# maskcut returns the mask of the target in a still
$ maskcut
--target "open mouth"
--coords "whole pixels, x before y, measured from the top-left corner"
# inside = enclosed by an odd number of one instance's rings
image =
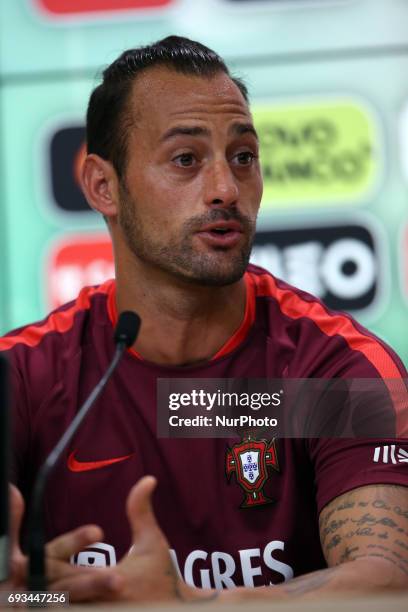
[[[243,229],[241,223],[235,220],[230,220],[228,221],[224,220],[220,220],[215,222],[210,223],[201,227],[200,232],[206,232],[217,235],[224,235],[231,232],[237,232],[242,233]]]
[[[231,232],[232,230],[228,228],[215,228],[211,230],[210,229],[210,233],[217,235],[224,235]]]
[[[241,226],[238,224],[228,223],[218,225],[214,224],[204,227],[197,234],[211,247],[226,249],[231,248],[235,246],[241,241],[243,233]]]

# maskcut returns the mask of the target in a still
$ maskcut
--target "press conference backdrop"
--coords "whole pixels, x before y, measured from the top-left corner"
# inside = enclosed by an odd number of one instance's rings
[[[284,279],[322,298],[329,308],[348,311],[393,346],[408,365],[408,28],[408,0],[2,0],[0,4],[0,240],[0,332],[40,318],[51,308],[74,297],[83,285],[97,283],[113,274],[112,256],[103,220],[90,211],[78,187],[77,176],[84,150],[84,115],[89,92],[97,84],[99,72],[125,48],[149,43],[174,32],[199,40],[218,51],[249,85],[256,126],[260,135],[262,163],[265,185],[253,260]]]

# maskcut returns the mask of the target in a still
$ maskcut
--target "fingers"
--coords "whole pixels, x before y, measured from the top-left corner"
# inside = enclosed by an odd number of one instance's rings
[[[24,512],[24,500],[19,490],[13,485],[9,483],[10,526],[9,532],[10,534],[10,580],[13,588],[21,588],[25,583],[27,561],[20,548],[19,540],[21,523]]]
[[[24,512],[24,500],[19,490],[13,485],[9,483],[9,492],[10,498],[9,502],[10,506],[10,538],[11,554],[13,557],[22,555],[19,544],[19,535],[22,519]]]
[[[103,540],[103,532],[101,528],[95,525],[85,525],[58,537],[49,542],[46,547],[47,556],[57,559],[69,561],[70,557],[78,552],[85,547],[95,542]]]
[[[157,482],[155,478],[151,476],[146,476],[139,481],[132,489],[129,494],[127,502],[127,513],[132,533],[133,545],[131,549],[135,554],[151,553],[153,551],[164,550],[168,550],[168,543],[156,520],[152,505],[152,494],[156,486]]]
[[[132,531],[134,536],[139,536],[141,531],[148,529],[150,527],[157,527],[156,520],[153,511],[151,499],[154,488],[155,489],[157,482],[155,478],[151,476],[145,476],[134,485],[129,494],[127,501],[127,513]]]
[[[84,568],[73,568],[73,573],[68,576],[63,577],[54,581],[50,585],[53,591],[68,591],[70,596],[70,603],[92,601],[116,599],[118,595],[123,587],[124,582],[123,578],[111,570],[94,569],[84,570]]]
[[[26,585],[27,565],[27,560],[22,553],[17,554],[19,555],[10,558],[10,582],[13,588],[21,588]]]

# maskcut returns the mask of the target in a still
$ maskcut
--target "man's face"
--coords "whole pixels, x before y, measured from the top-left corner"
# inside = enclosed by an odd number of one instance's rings
[[[262,193],[262,181],[258,159],[258,143],[248,107],[240,91],[227,75],[220,73],[209,79],[181,74],[163,67],[155,67],[142,74],[134,83],[130,107],[134,124],[129,131],[127,165],[120,191],[120,203],[118,219],[120,230],[132,254],[142,263],[151,269],[160,270],[176,278],[201,285],[226,285],[237,281],[243,274],[248,262],[255,229],[255,223]]]

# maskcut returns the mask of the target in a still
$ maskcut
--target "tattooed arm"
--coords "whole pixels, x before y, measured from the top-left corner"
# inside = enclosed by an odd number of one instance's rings
[[[389,485],[371,485],[358,488],[336,498],[323,509],[320,516],[319,525],[322,548],[329,568],[301,576],[272,588],[259,588],[254,590],[240,589],[220,593],[219,599],[238,600],[245,598],[282,599],[289,597],[315,597],[321,595],[329,595],[337,591],[358,592],[367,592],[397,589],[408,589],[408,487]]]
[[[368,561],[380,560],[384,562],[379,568],[390,579],[389,586],[408,586],[408,488],[394,485],[373,485],[359,488],[337,498],[324,508],[321,514],[319,524],[322,547],[329,566],[338,566],[343,563],[360,559]],[[372,564],[373,572],[377,566]]]

